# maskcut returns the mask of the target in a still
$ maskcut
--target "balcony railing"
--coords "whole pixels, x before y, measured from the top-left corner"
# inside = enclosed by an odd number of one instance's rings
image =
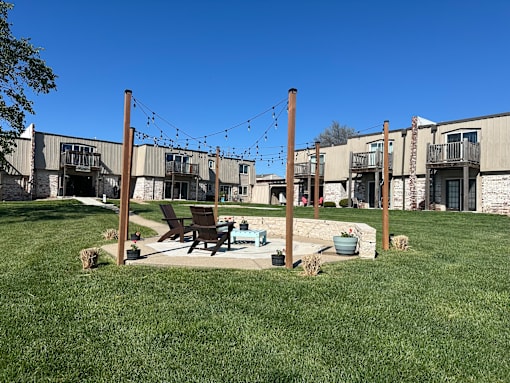
[[[95,170],[101,168],[101,155],[98,153],[93,153],[78,151],[66,151],[61,153],[60,162],[61,167],[74,167],[78,171],[82,171],[86,172],[93,169]]]
[[[183,175],[199,175],[199,164],[193,164],[177,161],[167,161],[165,167],[166,171],[166,175],[178,174]]]
[[[294,174],[296,177],[300,177],[315,176],[316,167],[315,163],[306,162],[308,163],[298,163],[294,164],[294,170],[295,168]],[[323,164],[325,163],[319,164],[319,176],[322,177],[324,176],[324,172],[325,164]]]
[[[434,166],[452,166],[466,164],[480,165],[480,147],[479,143],[473,143],[466,141],[456,142],[442,144],[427,144],[427,165]]]
[[[377,169],[382,169],[384,165],[384,156],[382,151],[375,151],[371,152],[352,153],[352,157],[351,161],[352,167],[350,168],[354,171],[373,171]],[[393,160],[393,154],[389,152],[389,169],[392,170]]]

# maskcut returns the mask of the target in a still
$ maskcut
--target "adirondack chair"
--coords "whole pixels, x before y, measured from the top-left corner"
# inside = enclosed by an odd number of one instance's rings
[[[193,218],[191,228],[197,232],[197,234],[188,252],[188,254],[194,250],[200,242],[204,242],[204,247],[198,249],[211,251],[211,256],[215,255],[221,246],[227,241],[227,249],[230,250],[231,246],[230,240],[231,236],[231,232],[234,227],[234,222],[228,222],[220,224],[216,224],[213,209],[212,207],[190,206],[191,213]],[[209,244],[214,244],[214,246],[209,248],[206,246]],[[218,230],[225,227],[228,230]]]
[[[180,238],[180,242],[184,242],[184,234],[192,231],[192,228],[188,225],[184,225],[184,220],[191,220],[193,217],[185,217],[179,218],[177,217],[173,208],[169,203],[164,205],[159,205],[164,217],[162,220],[166,221],[169,227],[169,231],[159,238],[157,242],[161,242],[169,238],[173,240],[179,237]]]

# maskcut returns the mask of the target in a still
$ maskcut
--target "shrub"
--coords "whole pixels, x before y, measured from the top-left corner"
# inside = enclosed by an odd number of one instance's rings
[[[336,207],[336,203],[332,201],[326,201],[325,203],[324,201],[323,207]]]
[[[343,198],[345,199],[341,199],[339,202],[339,206],[342,207],[348,207],[348,198]]]

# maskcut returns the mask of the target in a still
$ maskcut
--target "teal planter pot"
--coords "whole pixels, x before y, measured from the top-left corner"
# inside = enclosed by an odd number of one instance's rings
[[[349,237],[333,236],[333,240],[335,248],[337,254],[344,255],[354,255],[356,252],[357,245],[358,239],[357,237]]]

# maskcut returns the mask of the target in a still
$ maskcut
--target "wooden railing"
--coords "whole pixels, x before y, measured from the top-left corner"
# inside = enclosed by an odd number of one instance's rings
[[[376,151],[372,152],[368,152],[352,153],[352,157],[351,162],[352,166],[352,170],[369,170],[382,169],[384,164],[384,156],[382,151]],[[393,154],[389,152],[389,169],[392,170],[393,158]]]
[[[452,165],[464,163],[479,165],[480,161],[480,147],[479,143],[472,143],[467,141],[455,142],[443,144],[427,144],[427,165]]]
[[[194,164],[186,163],[178,161],[167,161],[165,167],[166,175],[176,174],[193,175],[199,175],[199,164]]]
[[[60,162],[61,167],[67,166],[68,167],[75,167],[77,171],[89,171],[93,168],[95,169],[100,168],[101,164],[101,155],[98,153],[91,153],[79,151],[66,151],[61,153]]]
[[[298,177],[314,176],[315,175],[316,165],[315,163],[305,162],[307,163],[296,163],[294,166],[294,175]],[[325,163],[319,164],[319,176],[322,177],[324,176],[324,172],[325,164],[323,164]]]

